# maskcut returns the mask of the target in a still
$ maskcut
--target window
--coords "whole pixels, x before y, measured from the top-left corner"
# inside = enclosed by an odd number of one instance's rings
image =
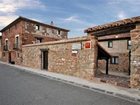
[[[5,39],[4,51],[7,51],[8,49],[8,39]]]
[[[5,45],[8,46],[8,39],[5,40]]]
[[[42,42],[42,38],[36,38],[36,43],[41,43]]]
[[[15,39],[15,43],[18,44],[19,44],[19,36],[16,36]]]
[[[61,33],[61,31],[59,29],[57,34],[60,35]]]
[[[14,48],[19,48],[19,35],[16,35],[15,37],[15,41]]]
[[[113,46],[113,41],[108,41],[108,48],[112,48]]]
[[[115,57],[112,57],[110,61],[112,61],[109,63],[114,64],[118,64],[119,62],[119,57],[117,56],[113,56]]]
[[[131,48],[131,40],[127,40],[127,49],[130,50]]]
[[[36,30],[39,30],[40,28],[39,24],[38,26],[37,24],[35,27]]]

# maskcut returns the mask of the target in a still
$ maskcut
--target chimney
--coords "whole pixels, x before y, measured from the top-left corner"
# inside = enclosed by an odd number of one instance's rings
[[[52,27],[54,24],[52,20],[51,23]]]

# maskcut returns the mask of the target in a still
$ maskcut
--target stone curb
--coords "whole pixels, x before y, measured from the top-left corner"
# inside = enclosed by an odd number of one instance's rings
[[[62,79],[58,77],[55,77],[40,73],[39,73],[35,71],[27,70],[29,68],[25,68],[21,66],[8,64],[9,63],[2,62],[0,61],[1,64],[9,65],[9,66],[18,68],[23,71],[26,72],[33,74],[35,74],[46,78],[62,82],[68,84],[69,84],[80,87],[91,90],[95,92],[97,92],[105,94],[112,96],[114,96],[128,101],[133,102],[140,104],[140,98],[128,96],[126,95],[114,92],[102,89],[93,87],[86,85],[81,84],[71,81],[67,81],[69,80]]]

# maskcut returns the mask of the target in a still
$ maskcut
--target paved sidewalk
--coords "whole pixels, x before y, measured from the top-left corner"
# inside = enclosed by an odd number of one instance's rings
[[[83,88],[90,89],[90,90],[99,92],[110,95],[125,99],[130,101],[134,101],[138,103],[140,103],[140,90],[135,89],[131,89],[119,87],[108,84],[102,83],[96,83],[89,81],[79,78],[71,76],[55,73],[50,72],[37,69],[27,68],[29,67],[24,67],[17,65],[13,65],[6,63],[0,61],[0,63],[15,67],[25,71],[28,72],[35,74],[36,74],[52,79],[66,83],[71,84],[77,86],[79,86]]]

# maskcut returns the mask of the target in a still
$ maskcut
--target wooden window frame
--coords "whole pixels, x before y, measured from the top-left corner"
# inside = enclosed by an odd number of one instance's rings
[[[119,64],[119,57],[117,56],[113,56],[112,58],[111,56],[110,63],[111,64]],[[114,62],[113,60],[114,58]]]
[[[108,48],[113,48],[113,42],[114,41],[108,41]],[[112,46],[110,46],[110,42],[112,45]]]

